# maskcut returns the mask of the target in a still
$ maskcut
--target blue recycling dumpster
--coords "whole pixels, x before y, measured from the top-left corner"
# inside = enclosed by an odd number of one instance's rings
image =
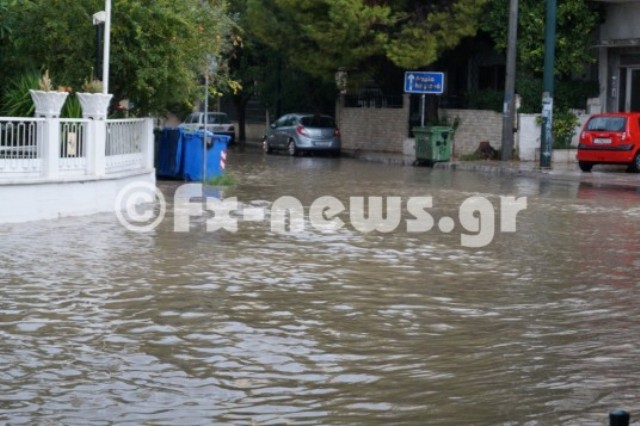
[[[162,130],[159,141],[157,164],[157,177],[180,179],[188,181],[201,181],[203,177],[203,156],[205,152],[203,147],[204,131],[193,132],[186,132],[181,128],[173,129],[167,128]],[[218,135],[207,132],[206,137],[206,173],[205,180],[224,174],[224,169],[221,161],[226,154],[227,147],[230,140],[230,136]]]

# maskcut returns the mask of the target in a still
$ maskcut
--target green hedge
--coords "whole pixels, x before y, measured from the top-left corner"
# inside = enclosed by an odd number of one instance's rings
[[[585,109],[588,98],[599,96],[599,87],[597,82],[585,81],[559,81],[555,83],[554,98],[554,110]],[[543,85],[541,79],[523,78],[519,78],[516,83],[516,93],[520,95],[522,102],[519,112],[524,113],[540,113],[542,108],[541,104]],[[473,109],[493,110],[499,112],[503,111],[504,91],[486,90],[479,91],[471,92],[467,95],[467,107]]]

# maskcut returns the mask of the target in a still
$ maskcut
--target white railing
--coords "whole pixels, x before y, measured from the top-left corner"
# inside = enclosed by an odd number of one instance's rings
[[[145,165],[145,145],[147,134],[147,122],[143,119],[123,119],[119,120],[107,120],[106,155],[106,173],[117,173],[129,170],[139,169]]]
[[[60,119],[60,126],[61,133],[60,140],[60,153],[59,168],[62,175],[83,175],[88,172],[87,151],[87,142],[89,120],[71,119]]]
[[[34,181],[51,181],[83,179],[148,172],[153,170],[153,148],[154,140],[152,119],[102,120],[80,119],[0,117],[0,183],[16,183]]]
[[[43,167],[42,154],[43,126],[45,119],[33,118],[0,117],[0,176],[15,177],[26,177],[39,176],[42,172]]]

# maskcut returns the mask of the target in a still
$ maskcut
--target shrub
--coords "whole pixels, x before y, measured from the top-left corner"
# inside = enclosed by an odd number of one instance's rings
[[[66,118],[82,118],[82,110],[81,105],[75,93],[71,93],[67,98],[61,112],[61,117]]]
[[[9,82],[8,87],[2,99],[2,115],[20,117],[28,117],[33,116],[35,108],[29,92],[30,89],[39,90],[40,74],[34,71],[22,75]]]
[[[577,116],[574,113],[567,109],[563,110],[554,108],[553,119],[553,142],[552,149],[566,149],[571,147],[571,141],[576,127],[579,123]],[[542,125],[542,118],[538,115],[537,120],[538,125]]]
[[[477,91],[469,92],[467,99],[467,105],[469,109],[490,110],[501,112],[504,99],[504,94],[502,91],[490,90],[481,90]]]
[[[569,109],[585,109],[588,98],[598,96],[599,92],[599,86],[597,82],[576,80],[578,81],[557,81],[555,85],[554,96],[554,109],[566,111]],[[541,79],[529,78],[518,78],[516,85],[516,92],[521,96],[522,104],[519,112],[524,113],[540,113],[541,109],[543,85]]]
[[[553,122],[553,149],[565,149],[571,147],[571,141],[576,127],[579,123],[577,116],[569,110],[560,110],[554,111]]]

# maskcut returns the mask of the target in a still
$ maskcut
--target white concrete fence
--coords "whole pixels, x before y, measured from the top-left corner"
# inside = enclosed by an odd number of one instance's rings
[[[0,183],[22,183],[35,180],[46,181],[74,178],[102,177],[117,174],[153,169],[153,119],[105,120],[44,118],[0,117]]]
[[[124,207],[116,205],[120,193],[130,185],[144,184],[155,185],[153,119],[129,119],[125,120],[38,118],[0,117],[0,223],[13,223],[115,211]]]

